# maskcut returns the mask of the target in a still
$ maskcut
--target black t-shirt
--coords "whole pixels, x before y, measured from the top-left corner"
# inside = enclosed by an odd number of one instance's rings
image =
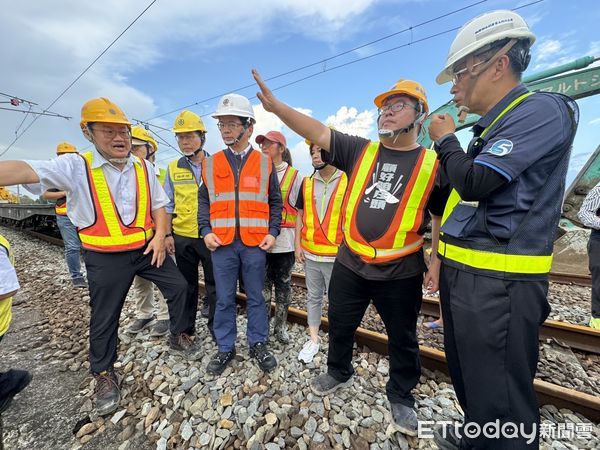
[[[357,214],[357,227],[362,236],[368,241],[373,241],[381,237],[387,230],[399,206],[406,184],[410,179],[422,147],[407,151],[392,150],[381,145],[380,150],[366,189],[360,198]],[[365,279],[383,280],[409,278],[427,271],[422,250],[391,262],[376,264],[366,264],[342,242],[337,257],[339,262]],[[371,141],[332,130],[330,152],[322,151],[322,159],[345,172],[349,179],[364,148]],[[442,216],[450,189],[447,183],[441,181],[441,171],[438,171],[436,182],[425,208],[433,215]],[[423,234],[430,218],[427,214],[418,233]]]

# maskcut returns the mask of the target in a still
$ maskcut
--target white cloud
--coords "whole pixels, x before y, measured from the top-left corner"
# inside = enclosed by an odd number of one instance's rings
[[[375,121],[375,113],[369,109],[359,113],[355,107],[342,106],[338,110],[335,115],[328,116],[324,123],[334,126],[338,130],[350,134],[365,137],[369,137],[373,130],[373,125]]]
[[[46,158],[52,155],[57,141],[68,140],[81,147],[88,145],[79,132],[78,122],[81,105],[88,99],[98,96],[107,96],[119,104],[130,118],[144,119],[157,113],[156,96],[168,96],[168,92],[144,92],[130,82],[129,77],[157,63],[207,55],[210,50],[239,43],[242,35],[245,42],[257,41],[273,33],[275,26],[281,35],[302,34],[328,43],[347,38],[350,22],[358,32],[366,10],[375,0],[307,0],[300,2],[293,0],[273,0],[214,2],[199,2],[195,0],[180,0],[176,2],[157,2],[145,14],[77,83],[51,110],[74,117],[71,121],[53,118],[40,118],[4,158]],[[132,0],[107,0],[99,2],[66,1],[40,5],[36,2],[9,2],[3,5],[3,25],[0,30],[0,60],[11,62],[3,71],[3,92],[30,99],[45,107],[140,13],[144,6]],[[0,111],[0,152],[13,140],[15,130],[24,117],[19,113]]]
[[[589,125],[600,125],[600,117],[594,119],[589,122]]]
[[[564,50],[560,41],[551,39],[538,43],[536,50],[536,61],[545,61],[549,59],[554,59],[558,55],[564,54]]]

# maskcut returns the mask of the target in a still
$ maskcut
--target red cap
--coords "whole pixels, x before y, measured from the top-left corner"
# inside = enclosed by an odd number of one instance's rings
[[[287,147],[286,139],[285,138],[283,134],[277,131],[270,131],[264,135],[258,135],[255,140],[258,145],[262,144],[262,142],[266,139],[280,144],[284,146],[282,147]]]

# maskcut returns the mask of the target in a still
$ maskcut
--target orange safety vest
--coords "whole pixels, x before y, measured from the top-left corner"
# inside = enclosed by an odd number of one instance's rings
[[[341,227],[342,205],[348,182],[346,174],[342,172],[334,191],[331,196],[324,215],[323,216],[321,222],[317,213],[317,204],[313,194],[314,186],[314,181],[312,177],[308,177],[304,179],[303,188],[304,206],[303,223],[300,242],[303,249],[315,255],[335,257],[338,251],[338,248],[342,241],[343,235]]]
[[[436,154],[433,150],[423,149],[420,154],[408,181],[396,212],[388,228],[383,236],[372,242],[367,242],[359,232],[356,220],[359,202],[369,182],[378,158],[379,148],[379,142],[370,142],[364,149],[355,166],[350,182],[350,188],[347,192],[344,204],[344,222],[343,229],[345,242],[349,249],[359,256],[366,263],[381,263],[395,260],[417,251],[423,246],[423,237],[417,232],[423,223],[424,215],[424,210],[435,181],[438,165]]]
[[[56,215],[67,216],[67,206],[66,199],[64,202],[60,204],[56,203],[55,206],[55,213]]]
[[[298,170],[293,167],[288,165],[280,183],[280,187],[283,203],[282,217],[281,228],[294,228],[297,217],[297,209],[289,203],[289,198],[292,187],[298,174]]]
[[[210,221],[212,230],[220,239],[224,246],[232,243],[236,235],[236,219],[239,220],[239,234],[243,243],[248,246],[258,246],[269,231],[269,215],[268,192],[269,180],[272,169],[272,163],[271,158],[252,148],[238,176],[238,183],[235,185],[235,177],[224,149],[206,160],[202,167],[202,176],[208,192],[210,201]]]
[[[89,152],[82,155],[86,165],[87,176],[94,208],[96,220],[92,225],[77,230],[84,249],[100,252],[119,252],[135,250],[144,247],[147,241],[151,239],[154,233],[154,224],[151,217],[151,204],[150,187],[147,169],[144,161],[139,158],[133,163],[136,177],[136,192],[137,204],[135,217],[130,224],[124,225],[107,184],[102,167],[92,168],[93,154]]]

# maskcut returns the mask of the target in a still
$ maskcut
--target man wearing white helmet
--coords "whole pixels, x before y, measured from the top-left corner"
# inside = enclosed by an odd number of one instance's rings
[[[249,142],[255,121],[253,109],[248,99],[238,94],[229,94],[222,97],[214,115],[223,140],[227,147],[206,160],[202,168],[203,184],[199,192],[199,228],[207,247],[211,251],[216,283],[217,303],[214,321],[214,331],[218,346],[218,352],[208,365],[207,371],[212,374],[221,374],[235,355],[236,325],[236,289],[240,267],[247,299],[248,324],[247,335],[251,355],[262,370],[269,371],[276,367],[277,361],[267,349],[268,322],[262,290],[264,284],[266,267],[266,251],[272,247],[280,231],[282,212],[282,201],[277,174],[271,158],[252,148]]]
[[[533,384],[538,358],[538,328],[550,313],[547,294],[553,244],[559,219],[571,146],[576,131],[578,111],[574,101],[568,97],[549,93],[530,93],[521,82],[521,75],[530,61],[529,50],[536,38],[521,17],[512,11],[493,11],[471,20],[458,33],[451,47],[445,67],[437,78],[438,83],[453,82],[451,90],[455,102],[462,111],[480,114],[480,118],[473,128],[474,136],[465,153],[454,133],[455,125],[449,114],[433,116],[429,130],[442,167],[453,188],[443,216],[438,253],[442,260],[440,291],[444,323],[446,356],[453,383],[467,423],[483,429],[486,424],[500,425],[515,424],[518,430],[509,436],[502,432],[494,439],[482,435],[466,438],[464,434],[438,431],[436,441],[440,448],[513,449],[538,448],[539,411]]]

